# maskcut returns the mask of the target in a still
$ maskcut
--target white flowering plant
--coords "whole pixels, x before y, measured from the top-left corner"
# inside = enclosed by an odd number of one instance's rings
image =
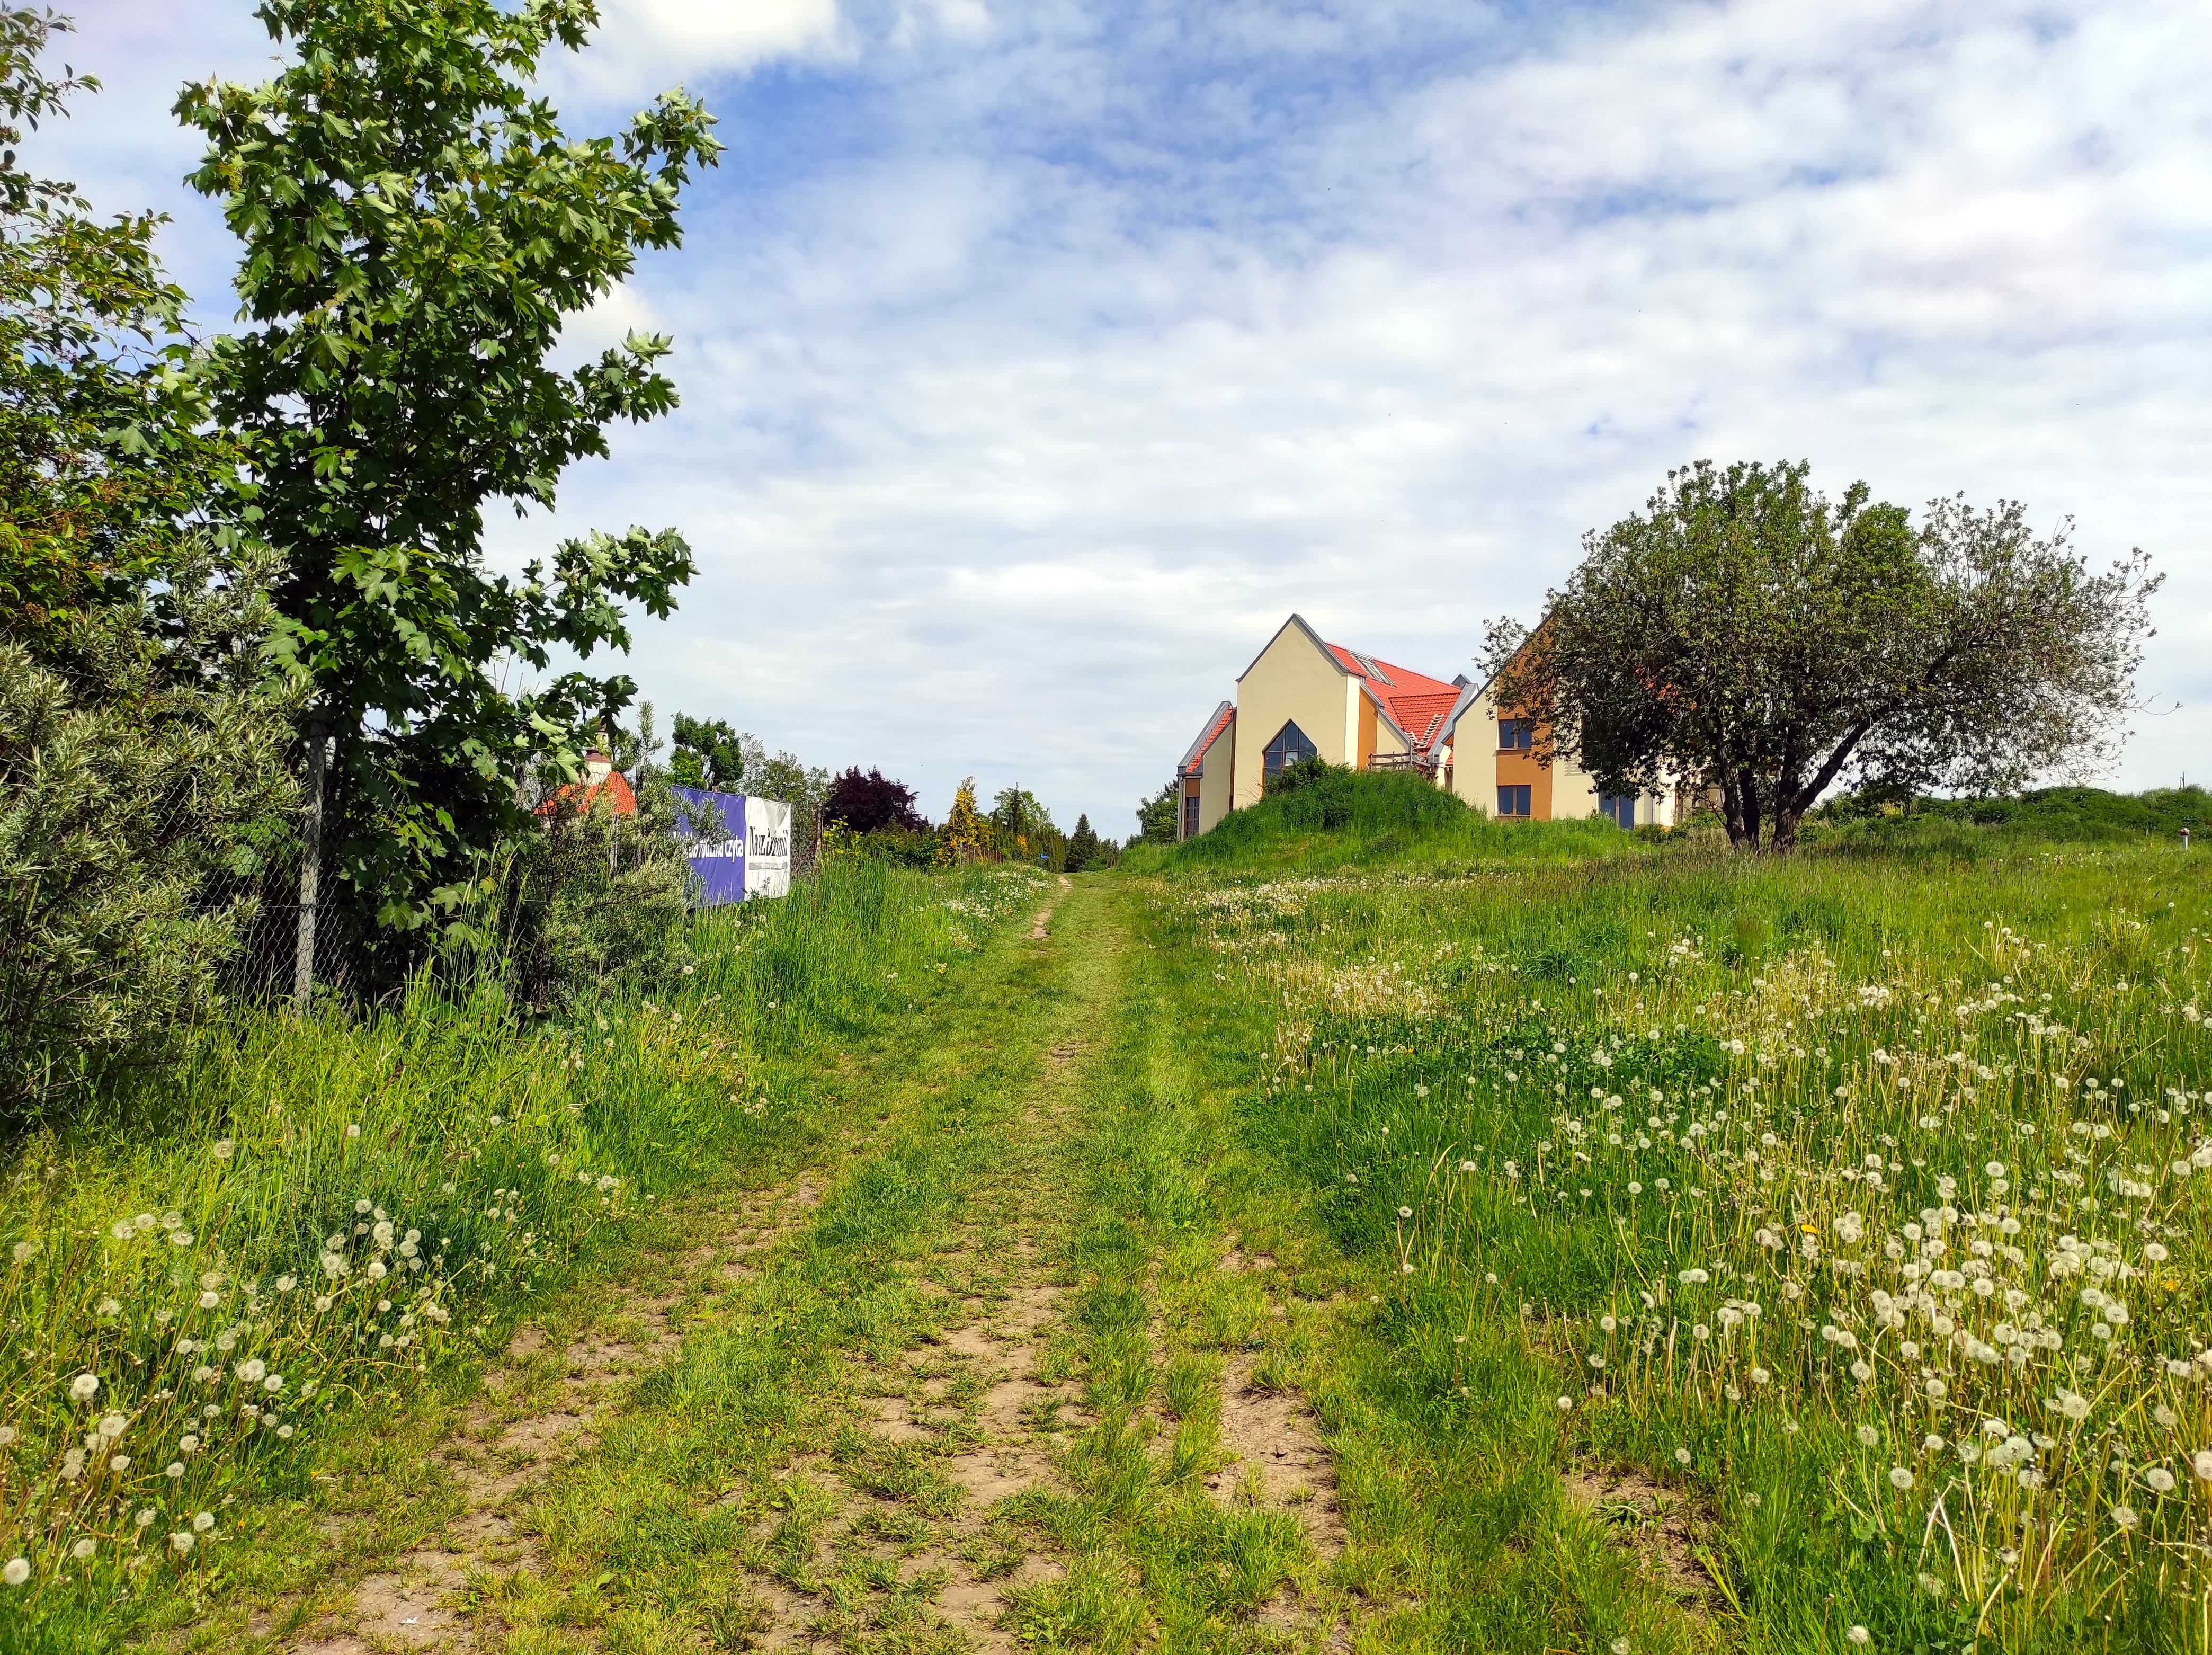
[[[1270,1031],[1257,1090],[1272,1142],[1310,1170],[1339,1232],[1386,1265],[1401,1335],[1449,1404],[1492,1420],[1466,1366],[1505,1341],[1529,1366],[1528,1398],[1557,1417],[1562,1455],[1636,1467],[1710,1501],[1725,1536],[1712,1561],[1732,1599],[1784,1605],[1822,1578],[1884,1641],[1980,1635],[1989,1648],[2029,1648],[2056,1628],[2203,1632],[2212,1501],[2212,1126],[2203,1077],[2212,1056],[2212,916],[2149,898],[2161,861],[2108,855],[2066,864],[2070,922],[2052,914],[2052,857],[2028,859],[1969,888],[1911,867],[1806,862],[1717,880],[1693,859],[1628,879],[1524,868],[1471,880],[1322,879],[1183,888],[1164,920],[1203,953],[1202,986],[1247,996]],[[1893,1570],[1869,1586],[1864,1560],[1878,1555]]]

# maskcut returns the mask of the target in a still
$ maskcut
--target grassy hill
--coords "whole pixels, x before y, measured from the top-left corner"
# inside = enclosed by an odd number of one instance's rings
[[[1601,818],[1543,823],[1498,821],[1412,774],[1359,772],[1316,766],[1294,787],[1272,792],[1258,806],[1233,812],[1207,833],[1173,847],[1134,846],[1133,870],[1247,867],[1304,870],[1405,864],[1432,868],[1450,864],[1607,858],[1647,853],[1656,848],[1718,849],[1725,845],[1717,820],[1705,818],[1673,833],[1648,829],[1626,833]],[[1915,799],[1905,808],[1846,796],[1808,815],[1800,843],[1807,854],[1889,851],[1949,859],[2001,855],[2035,842],[2110,845],[2179,843],[2180,831],[2212,831],[2212,792],[2196,787],[2124,794],[2092,787],[2039,788],[2011,798]]]
[[[1915,799],[1907,809],[1871,807],[1850,798],[1826,804],[1808,818],[1808,844],[1850,848],[1878,845],[1964,847],[1997,837],[2112,844],[2158,841],[2177,843],[2184,826],[2200,835],[2212,826],[2212,793],[2195,786],[2127,794],[2087,786],[2035,789],[2010,798]]]
[[[1207,833],[1173,847],[1133,846],[1133,871],[1247,867],[1308,869],[1391,864],[1425,867],[1499,860],[1584,860],[1632,852],[1639,838],[1601,818],[1556,823],[1502,822],[1480,813],[1418,776],[1395,772],[1367,773],[1316,765],[1289,787],[1273,789],[1256,806],[1231,813]]]

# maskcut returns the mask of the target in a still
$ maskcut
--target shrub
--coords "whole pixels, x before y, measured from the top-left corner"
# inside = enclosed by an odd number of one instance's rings
[[[224,575],[204,556],[180,563],[160,598],[100,608],[69,622],[46,661],[17,642],[0,643],[0,879],[9,921],[0,931],[0,1110],[19,1115],[56,1104],[114,1066],[156,1060],[174,1032],[218,1001],[223,967],[256,906],[250,894],[217,899],[217,885],[254,873],[270,849],[292,844],[297,793],[283,762],[292,702],[269,687],[258,650],[268,622],[258,565]]]

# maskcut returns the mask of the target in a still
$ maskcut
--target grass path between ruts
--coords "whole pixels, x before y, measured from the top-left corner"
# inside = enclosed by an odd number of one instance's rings
[[[331,1613],[267,1628],[272,1646],[329,1655],[411,1649],[538,1652],[789,1649],[867,1651],[1440,1649],[1453,1647],[1451,1502],[1388,1405],[1390,1355],[1368,1320],[1371,1282],[1326,1238],[1306,1192],[1237,1145],[1231,1065],[1205,1058],[1145,927],[1142,885],[1091,877],[1057,894],[1051,915],[972,966],[965,985],[826,1075],[825,1131],[803,1164],[731,1174],[669,1217],[658,1244],[517,1336],[504,1362],[423,1458],[423,1496],[345,1539],[365,1560],[350,1596]],[[1646,1590],[1614,1561],[1560,1558],[1604,1590]]]

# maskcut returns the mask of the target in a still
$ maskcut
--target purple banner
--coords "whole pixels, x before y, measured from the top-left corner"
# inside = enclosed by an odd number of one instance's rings
[[[745,798],[710,790],[678,787],[672,789],[679,804],[678,834],[690,842],[686,861],[698,881],[696,900],[702,906],[745,900]]]

